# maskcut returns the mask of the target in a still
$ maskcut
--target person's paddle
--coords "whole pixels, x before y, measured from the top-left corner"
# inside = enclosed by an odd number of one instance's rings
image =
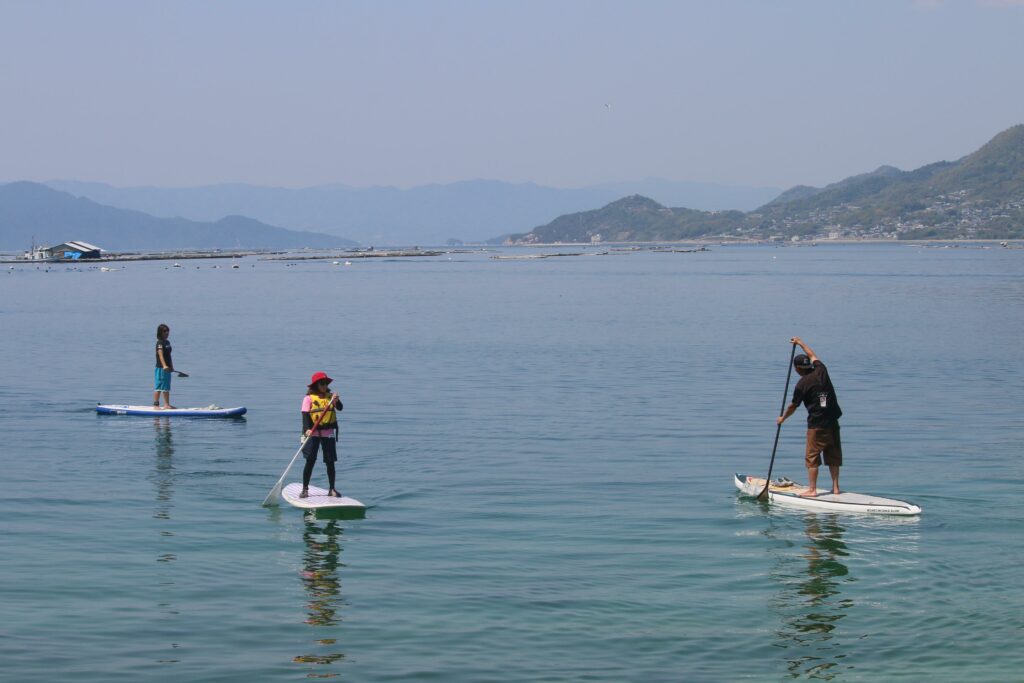
[[[262,504],[263,507],[270,507],[277,505],[277,501],[280,496],[284,480],[295,461],[302,452],[305,444],[309,437],[304,435],[301,441],[300,447],[291,460],[278,481],[268,494]],[[312,427],[309,431],[310,435],[318,428],[320,423],[323,418],[329,411],[324,409],[317,418]],[[334,402],[332,401],[332,407]]]
[[[764,488],[757,497],[758,500],[762,500],[767,496],[771,480],[771,475],[772,471],[781,429],[781,423],[778,423],[768,473],[766,477],[766,483]],[[788,389],[792,372],[793,362],[795,355],[796,343],[792,343],[791,354],[788,365],[787,376],[780,413],[780,417],[783,415],[786,407],[786,401],[788,397]]]
[[[176,370],[172,372],[176,373],[178,377],[185,378],[189,377],[190,376],[186,373],[179,371]]]

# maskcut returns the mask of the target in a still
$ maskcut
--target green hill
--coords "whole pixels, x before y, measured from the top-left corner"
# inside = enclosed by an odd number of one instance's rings
[[[562,216],[525,234],[513,235],[508,240],[513,243],[625,241],[674,241],[705,237],[739,236],[759,239],[791,236],[906,239],[969,238],[1005,239],[1024,238],[1024,125],[1017,125],[1003,132],[975,152],[955,162],[940,161],[908,172],[888,166],[820,188],[796,186],[753,212],[709,212],[665,207],[645,197],[631,196],[596,210]]]
[[[751,214],[758,233],[891,237],[902,239],[927,238],[981,238],[1004,239],[1024,237],[1024,125],[1017,125],[1001,133],[977,151],[955,162],[938,162],[907,172],[885,166],[870,174],[853,177],[814,192],[780,197]]]
[[[511,241],[524,244],[563,242],[648,242],[685,240],[722,232],[731,232],[746,222],[745,214],[739,211],[708,212],[682,208],[669,208],[641,195],[632,195],[609,204],[601,209],[562,216],[548,224],[537,228],[528,234],[512,236]]]

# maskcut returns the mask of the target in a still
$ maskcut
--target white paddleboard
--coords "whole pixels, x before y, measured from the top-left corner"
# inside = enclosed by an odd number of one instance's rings
[[[167,409],[153,406],[139,405],[101,405],[96,406],[97,413],[111,415],[150,416],[205,417],[214,417],[221,418],[242,416],[248,411],[244,406],[229,408],[222,408],[215,406]]]
[[[337,497],[328,496],[328,490],[313,486],[309,486],[309,495],[305,498],[299,497],[303,486],[298,482],[294,482],[285,486],[282,491],[282,498],[291,505],[299,508],[317,510],[331,510],[346,509],[354,511],[365,509],[365,505],[356,499],[347,496]]]
[[[834,494],[820,488],[815,497],[805,497],[799,494],[806,492],[807,488],[801,485],[779,486],[774,483],[769,488],[767,496],[770,502],[785,506],[813,510],[840,512],[895,515],[919,515],[922,511],[921,507],[905,501],[849,492]],[[766,479],[747,475],[734,474],[734,482],[737,488],[746,495],[758,496],[764,488]]]

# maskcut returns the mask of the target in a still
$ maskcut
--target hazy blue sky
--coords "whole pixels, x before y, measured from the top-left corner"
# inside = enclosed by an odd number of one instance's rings
[[[330,183],[403,186],[482,178],[568,187],[646,177],[787,187],[799,183],[820,185],[888,163],[906,169],[968,154],[1001,130],[1024,121],[1024,0],[875,0],[537,1],[323,2],[296,0],[66,2],[0,0],[0,180],[90,179],[120,185],[191,185],[238,182],[294,187]]]

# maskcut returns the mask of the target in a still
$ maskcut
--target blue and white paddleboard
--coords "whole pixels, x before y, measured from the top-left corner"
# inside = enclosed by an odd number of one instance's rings
[[[361,502],[348,496],[334,497],[327,496],[328,490],[313,486],[309,486],[308,492],[309,496],[305,498],[299,497],[303,486],[298,482],[294,482],[285,486],[281,493],[281,497],[290,504],[298,508],[314,510],[350,510],[354,512],[365,510],[365,505]]]
[[[806,487],[793,483],[782,486],[772,482],[767,495],[769,501],[784,506],[823,511],[895,515],[909,516],[921,514],[922,510],[920,506],[905,501],[849,492],[833,493],[821,489],[813,498],[799,495],[807,491]],[[734,479],[735,486],[746,495],[758,496],[764,488],[766,479],[747,475],[735,474]]]
[[[137,405],[97,405],[96,410],[98,414],[161,417],[181,417],[224,418],[243,416],[248,411],[244,406],[229,408],[223,408],[213,405],[205,407],[165,409],[153,406]]]

